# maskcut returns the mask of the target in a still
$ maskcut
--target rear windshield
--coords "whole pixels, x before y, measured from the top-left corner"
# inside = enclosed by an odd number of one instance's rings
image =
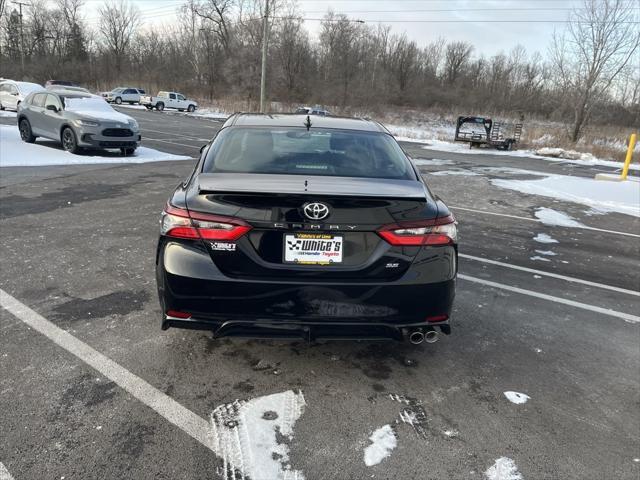
[[[394,139],[388,134],[373,132],[365,132],[327,129],[285,128],[253,128],[231,127],[220,131],[208,153],[203,168],[203,172],[238,173],[289,174],[399,179],[416,179],[410,163]]]

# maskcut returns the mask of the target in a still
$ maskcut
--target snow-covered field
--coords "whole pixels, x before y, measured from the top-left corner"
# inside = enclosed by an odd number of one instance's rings
[[[94,153],[94,152],[77,155],[66,152],[54,142],[40,143],[39,139],[35,144],[28,144],[21,141],[17,126],[0,125],[0,167],[21,166],[70,165],[117,163],[140,163],[160,161],[187,160],[191,157],[174,155],[145,147],[139,147],[133,156],[122,156],[114,151]]]

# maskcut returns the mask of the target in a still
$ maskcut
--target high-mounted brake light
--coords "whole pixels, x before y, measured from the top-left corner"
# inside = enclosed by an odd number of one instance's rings
[[[195,239],[226,241],[234,241],[238,239],[250,230],[251,226],[240,220],[233,218],[196,212],[190,212],[185,209],[177,208],[167,204],[163,212],[161,222],[161,234],[167,236],[176,238]]]
[[[434,246],[451,245],[457,242],[457,230],[455,218],[451,215],[434,219],[411,222],[405,222],[384,226],[377,233],[390,244],[396,246]]]

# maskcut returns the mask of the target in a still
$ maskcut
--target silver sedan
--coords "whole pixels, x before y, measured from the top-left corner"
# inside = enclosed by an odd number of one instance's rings
[[[103,149],[120,149],[123,154],[131,156],[142,141],[137,122],[132,118],[115,110],[100,97],[75,91],[50,91],[32,93],[19,106],[17,119],[22,140],[32,144],[38,136],[61,142],[64,149],[72,153],[78,153],[82,148]]]

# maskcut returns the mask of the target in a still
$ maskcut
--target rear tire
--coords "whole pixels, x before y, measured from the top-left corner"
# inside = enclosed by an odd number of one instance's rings
[[[21,138],[24,142],[29,143],[34,143],[37,138],[33,135],[29,121],[25,117],[19,121],[19,129]]]
[[[159,102],[158,104],[157,102],[156,109],[159,111],[163,111],[165,106],[163,102]]]
[[[122,99],[120,97],[116,97],[115,102],[115,103],[119,105],[122,104]]]
[[[65,127],[62,132],[61,137],[62,145],[64,150],[72,154],[76,154],[80,152],[80,148],[77,143],[77,138],[74,131],[69,127]]]
[[[0,110],[3,111],[5,110],[5,108],[0,102]]]
[[[179,112],[184,112],[184,109],[178,109]]]
[[[195,110],[195,106],[191,104],[191,105],[188,106],[187,110],[189,113],[193,113]]]

